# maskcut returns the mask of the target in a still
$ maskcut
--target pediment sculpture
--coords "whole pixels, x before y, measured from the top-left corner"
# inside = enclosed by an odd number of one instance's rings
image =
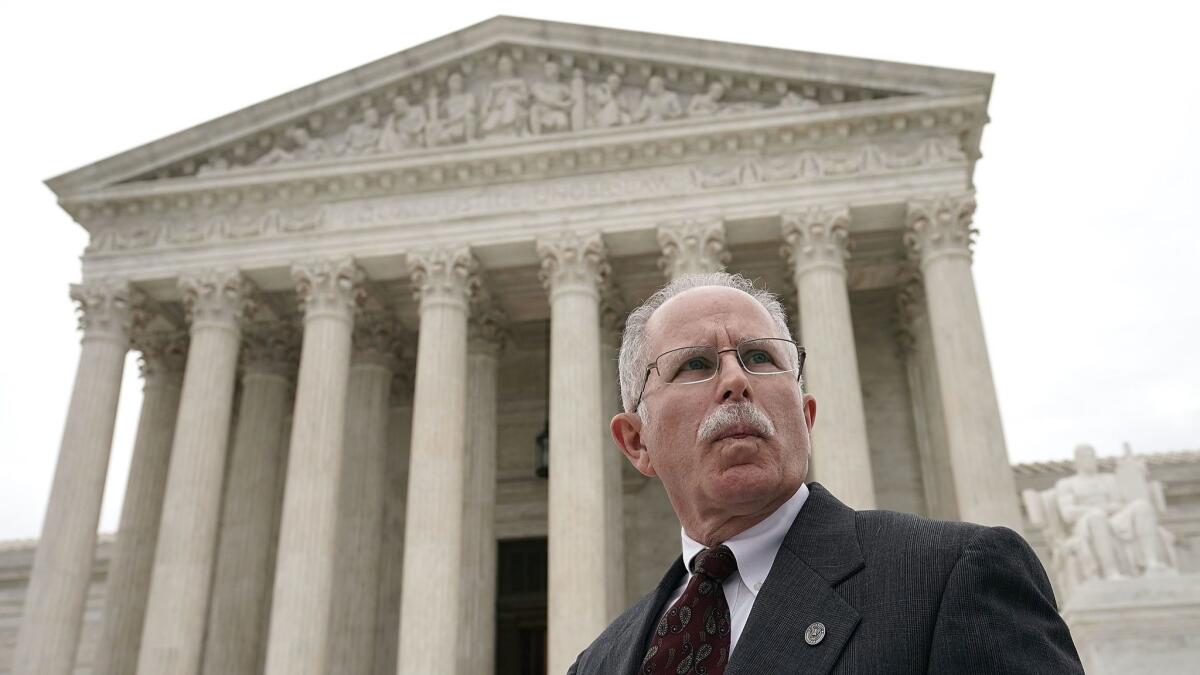
[[[588,129],[603,129],[754,112],[772,108],[805,110],[821,107],[816,87],[778,81],[771,87],[734,94],[729,76],[713,75],[671,80],[655,72],[642,70],[638,75],[568,66],[553,58],[519,64],[509,54],[501,53],[491,66],[472,67],[470,78],[462,67],[449,71],[438,85],[400,89],[393,95],[366,95],[347,121],[339,124],[320,114],[289,125],[254,153],[242,147],[237,153],[217,152],[198,165],[197,175],[207,175],[245,166],[267,166],[306,161],[402,153],[421,149],[546,136]]]
[[[1051,550],[1050,567],[1060,593],[1068,597],[1072,589],[1085,582],[1113,580],[1178,573],[1176,537],[1161,525],[1160,519],[1166,508],[1162,482],[1148,480],[1145,461],[1134,455],[1126,443],[1124,455],[1117,459],[1114,473],[1101,473],[1094,449],[1086,444],[1075,449],[1075,474],[1061,479],[1049,491],[1024,490],[1023,499],[1032,524],[1044,533]]]

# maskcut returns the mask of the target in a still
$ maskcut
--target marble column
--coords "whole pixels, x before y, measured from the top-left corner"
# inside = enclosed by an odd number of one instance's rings
[[[924,296],[919,278],[913,278],[901,286],[897,296],[897,341],[906,370],[921,468],[922,483],[928,517],[949,520],[958,520],[957,504],[946,440],[946,429],[927,314],[924,310]]]
[[[604,246],[599,233],[566,232],[537,240],[537,250],[542,260],[541,279],[549,292],[551,311],[550,362],[550,460],[548,546],[548,672],[565,672],[577,656],[606,626],[609,599],[605,585],[596,581],[606,579],[607,547],[610,542],[596,534],[606,532],[605,465],[600,435],[602,406],[599,292],[609,270]]]
[[[420,675],[455,672],[460,641],[459,606],[461,594],[465,438],[467,387],[467,334],[468,302],[476,283],[476,262],[467,247],[445,247],[411,252],[408,257],[413,284],[421,305],[405,532],[398,666],[398,675]]]
[[[340,475],[345,429],[345,414],[355,309],[362,290],[363,273],[350,258],[312,260],[293,265],[292,274],[304,314],[304,327],[278,544],[265,672],[269,675],[323,675],[327,666]]]
[[[403,358],[392,382],[392,397],[389,411],[384,520],[380,559],[380,580],[378,592],[374,675],[396,675],[399,638],[400,597],[403,574],[403,554],[405,515],[410,441],[412,432],[412,389],[414,364],[409,358]]]
[[[632,468],[611,437],[610,420],[622,410],[619,385],[618,360],[621,336],[624,326],[625,306],[616,289],[610,286],[603,297],[601,307],[601,409],[599,434],[604,464],[605,528],[607,560],[605,586],[608,603],[606,618],[610,622],[627,608],[624,484],[624,473]],[[666,523],[665,537],[675,533],[674,523]]]
[[[875,508],[875,496],[857,356],[853,332],[845,263],[849,254],[848,245],[849,210],[844,207],[815,207],[782,215],[784,251],[792,270],[802,322],[802,343],[808,354],[805,369],[805,381],[817,400],[817,413],[809,477],[820,482],[847,504],[858,509]]]
[[[294,327],[288,322],[256,322],[247,326],[243,348],[240,402],[229,461],[213,589],[203,661],[204,675],[255,675],[264,656],[274,565],[274,535],[280,507],[277,488],[286,459],[285,426],[292,402],[292,381],[299,344]]]
[[[146,675],[164,673],[192,675],[199,671],[216,547],[243,313],[250,308],[251,285],[235,270],[209,270],[179,279],[189,319],[191,336],[167,478],[137,672]]]
[[[143,381],[143,399],[125,491],[119,528],[108,576],[100,639],[96,649],[93,671],[96,675],[118,675],[135,672],[142,633],[169,463],[187,351],[187,333],[180,331],[158,331],[138,330],[133,337],[133,346],[141,352],[140,364]]]
[[[660,225],[657,231],[657,240],[662,253],[657,264],[668,279],[674,279],[685,274],[708,273],[722,271],[731,259],[726,246],[723,220],[718,217],[704,217],[669,222]]]
[[[1003,525],[1019,531],[1022,523],[1012,471],[1008,458],[971,268],[972,220],[975,208],[973,193],[911,200],[908,205],[908,232],[906,239],[912,256],[920,263],[928,312],[959,518],[989,525]]]
[[[36,548],[12,665],[13,675],[67,675],[71,673],[82,624],[84,606],[91,577],[97,529],[132,318],[132,293],[127,283],[112,278],[71,286],[71,297],[80,307],[81,351],[41,537]]]
[[[472,314],[469,320],[466,442],[463,529],[462,593],[460,597],[461,644],[457,672],[463,675],[494,673],[495,607],[497,577],[497,543],[494,529],[496,483],[497,423],[497,379],[498,357],[506,337],[505,332],[506,316],[491,297],[482,297],[472,303]]]
[[[395,320],[391,312],[382,311],[362,314],[356,322],[346,404],[346,428],[339,502],[333,600],[330,628],[331,650],[328,672],[344,675],[370,675],[375,654],[376,620],[385,498],[390,393],[395,368],[397,345]]]

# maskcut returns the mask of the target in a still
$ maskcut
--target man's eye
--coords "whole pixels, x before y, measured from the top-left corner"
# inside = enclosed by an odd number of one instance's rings
[[[701,370],[708,367],[706,361],[701,358],[692,358],[685,362],[680,370]]]
[[[747,355],[747,361],[752,364],[763,364],[772,363],[772,359],[766,352],[760,351],[755,351]]]

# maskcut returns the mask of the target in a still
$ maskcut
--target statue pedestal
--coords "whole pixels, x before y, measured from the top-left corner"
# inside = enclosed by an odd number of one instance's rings
[[[1087,674],[1098,675],[1110,673],[1163,675],[1194,672],[1200,661],[1200,573],[1167,576],[1153,576],[1111,581],[1093,580],[1074,587],[1061,615],[1069,626]]]

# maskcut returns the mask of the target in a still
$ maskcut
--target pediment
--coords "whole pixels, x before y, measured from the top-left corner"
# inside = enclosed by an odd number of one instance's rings
[[[122,185],[196,178],[242,176],[350,162],[442,155],[460,150],[552,142],[556,140],[740,118],[810,112],[818,113],[900,97],[976,94],[986,103],[992,77],[987,74],[497,16],[490,20],[47,181],[60,199]]]

